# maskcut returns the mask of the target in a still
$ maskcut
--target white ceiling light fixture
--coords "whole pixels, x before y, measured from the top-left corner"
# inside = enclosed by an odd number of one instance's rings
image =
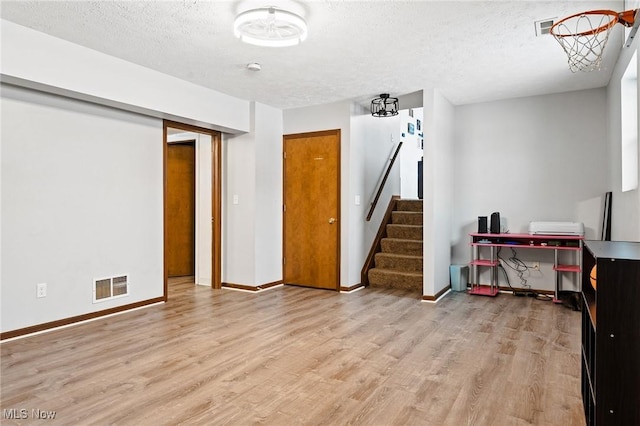
[[[297,45],[306,39],[308,31],[305,20],[297,14],[281,9],[274,7],[262,7],[264,8],[251,9],[241,13],[237,16],[234,22],[234,35],[244,42],[255,45],[269,47],[284,47]]]

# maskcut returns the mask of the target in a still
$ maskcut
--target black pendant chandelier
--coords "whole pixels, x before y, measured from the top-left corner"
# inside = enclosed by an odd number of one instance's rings
[[[394,98],[387,94],[381,94],[378,98],[373,99],[371,102],[371,112],[372,116],[377,117],[388,117],[398,115],[399,106],[398,102],[398,98]]]

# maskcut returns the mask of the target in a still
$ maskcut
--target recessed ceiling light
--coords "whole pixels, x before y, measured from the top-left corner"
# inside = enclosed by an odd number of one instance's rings
[[[305,40],[308,32],[307,26],[305,20],[297,14],[281,9],[273,7],[265,7],[263,8],[251,9],[241,13],[237,16],[234,22],[234,34],[244,42],[254,45],[272,47],[283,47],[296,45]]]

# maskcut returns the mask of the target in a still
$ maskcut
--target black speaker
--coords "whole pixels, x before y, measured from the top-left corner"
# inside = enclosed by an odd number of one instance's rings
[[[421,201],[423,198],[423,161],[422,159],[418,161],[418,169],[417,171],[418,175],[417,179],[418,197]]]
[[[491,214],[490,231],[490,233],[496,234],[500,234],[501,229],[500,222],[500,214],[499,212],[495,212]]]
[[[488,232],[487,223],[487,216],[479,216],[478,219],[478,233],[486,233]]]

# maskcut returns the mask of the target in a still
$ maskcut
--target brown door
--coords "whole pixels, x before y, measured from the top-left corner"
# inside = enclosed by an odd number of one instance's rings
[[[193,142],[187,143],[172,143],[168,145],[167,160],[167,264],[168,277],[194,275],[195,271],[195,147]]]
[[[328,289],[340,289],[339,273],[340,211],[339,201],[340,175],[340,130],[328,131],[284,136],[284,201],[285,205],[284,218],[284,283]]]

